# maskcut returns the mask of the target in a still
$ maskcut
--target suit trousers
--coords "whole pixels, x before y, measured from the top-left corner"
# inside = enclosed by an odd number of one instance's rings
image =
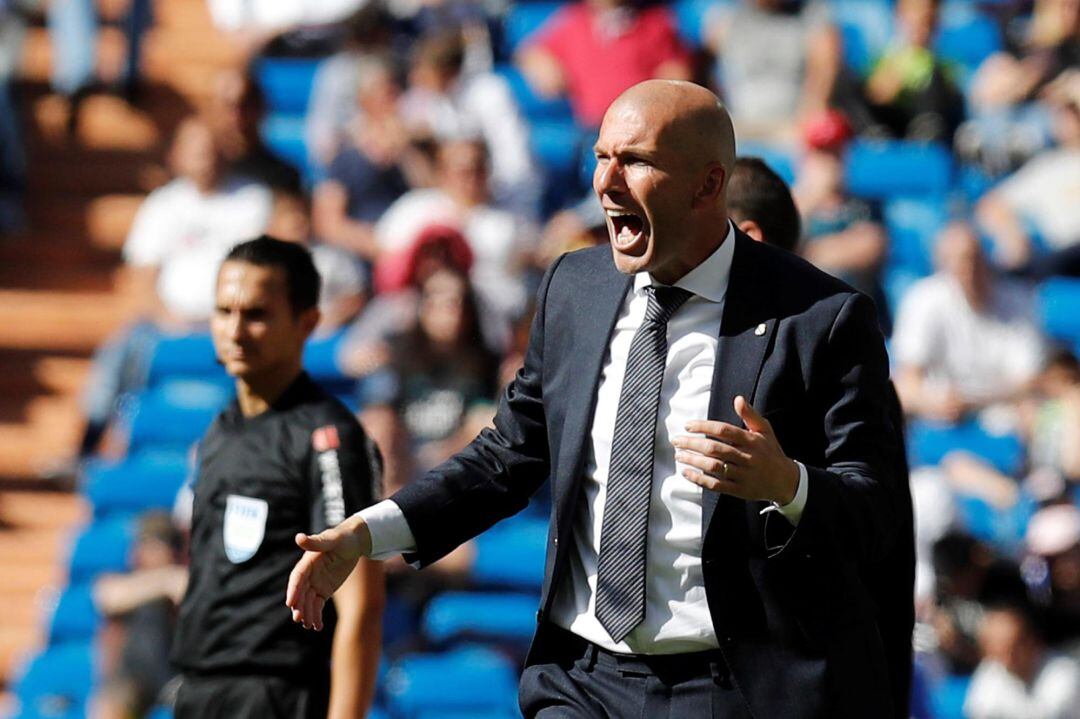
[[[523,715],[527,719],[750,719],[752,715],[741,693],[733,681],[719,650],[671,655],[625,655],[609,652],[565,630],[549,627],[553,649],[549,660],[526,667],[521,679],[519,698]]]

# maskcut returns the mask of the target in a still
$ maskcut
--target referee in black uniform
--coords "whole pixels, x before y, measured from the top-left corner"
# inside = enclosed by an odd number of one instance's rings
[[[318,322],[319,275],[306,248],[265,236],[237,245],[223,262],[218,276],[211,330],[218,358],[236,381],[237,399],[212,424],[201,443],[194,486],[189,586],[180,611],[172,658],[184,675],[174,711],[177,719],[360,717],[371,705],[378,662],[384,589],[380,562],[362,561],[336,598],[337,615],[324,633],[304,632],[281,601],[291,568],[303,553],[294,542],[295,534],[320,532],[379,499],[379,455],[350,411],[320,388],[302,370],[303,345]]]

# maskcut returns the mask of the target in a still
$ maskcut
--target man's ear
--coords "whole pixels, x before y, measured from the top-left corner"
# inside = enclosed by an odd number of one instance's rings
[[[318,324],[321,318],[321,313],[318,307],[316,306],[303,311],[300,315],[300,321],[304,334],[305,338],[310,336],[314,331]]]
[[[758,242],[765,242],[764,233],[761,227],[753,220],[746,219],[737,223],[737,228]]]
[[[716,206],[724,197],[727,176],[727,172],[720,163],[712,163],[707,169],[705,177],[694,198],[696,206]]]

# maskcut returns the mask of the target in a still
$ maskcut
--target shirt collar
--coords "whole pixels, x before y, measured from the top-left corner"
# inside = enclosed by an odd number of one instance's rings
[[[717,303],[723,301],[727,288],[734,252],[735,236],[734,227],[729,219],[727,235],[719,247],[706,259],[676,282],[674,286],[687,290],[709,301]],[[634,276],[634,291],[639,292],[649,285],[663,283],[655,282],[648,272],[640,272]]]

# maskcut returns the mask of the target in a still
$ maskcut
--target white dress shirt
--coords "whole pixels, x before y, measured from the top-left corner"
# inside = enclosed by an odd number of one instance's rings
[[[722,311],[734,249],[734,229],[730,226],[726,239],[712,255],[674,284],[694,294],[667,323],[668,348],[656,429],[650,514],[645,618],[622,642],[614,642],[595,617],[598,553],[615,420],[631,341],[644,318],[648,299],[644,289],[655,281],[646,273],[639,273],[617,319],[600,379],[581,496],[573,522],[568,577],[557,587],[550,620],[609,651],[661,654],[697,651],[718,647],[707,603],[702,568],[702,488],[681,476],[684,466],[675,462],[671,438],[685,433],[686,422],[707,417]],[[415,542],[400,509],[389,499],[360,512],[371,530],[373,558],[380,559],[414,548]],[[805,468],[799,464],[799,486],[794,501],[776,509],[795,524],[805,504],[808,489]]]

